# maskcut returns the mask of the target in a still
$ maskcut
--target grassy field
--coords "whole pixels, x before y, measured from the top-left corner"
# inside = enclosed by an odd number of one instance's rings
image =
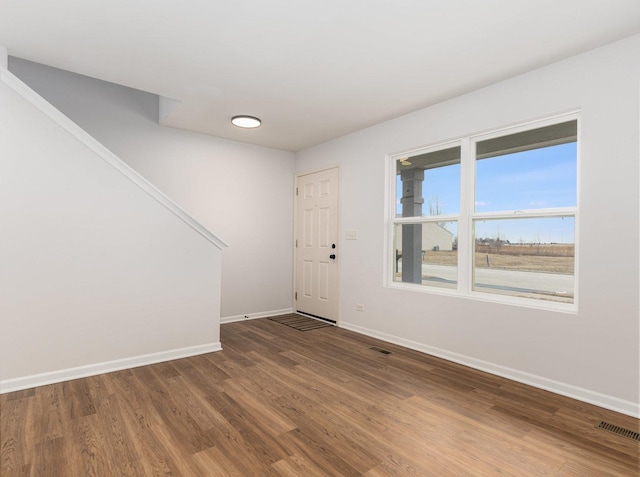
[[[574,249],[573,245],[560,244],[562,245],[504,245],[498,250],[481,250],[479,245],[475,254],[476,267],[483,268],[489,267],[499,269],[568,274],[574,274]],[[427,264],[450,265],[456,265],[457,252],[439,251],[426,251],[423,262]]]
[[[502,245],[476,244],[476,252],[502,255],[529,256],[556,257],[574,257],[575,248],[574,244],[500,244]]]

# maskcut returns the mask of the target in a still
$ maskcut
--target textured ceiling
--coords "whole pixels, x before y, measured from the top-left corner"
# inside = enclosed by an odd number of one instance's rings
[[[180,100],[163,124],[245,142],[294,151],[303,149],[633,34],[640,33],[640,0],[337,0],[247,0],[243,1],[195,0],[0,0],[0,46],[5,46],[11,55]],[[263,125],[255,130],[240,130],[229,123],[231,115],[246,114],[262,117]]]

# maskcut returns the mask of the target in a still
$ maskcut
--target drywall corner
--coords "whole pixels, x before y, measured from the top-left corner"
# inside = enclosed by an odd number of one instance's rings
[[[4,68],[8,68],[8,55],[6,47],[0,46],[0,67]]]
[[[162,96],[159,96],[159,116],[158,120],[161,125],[163,122],[181,103],[182,101]]]

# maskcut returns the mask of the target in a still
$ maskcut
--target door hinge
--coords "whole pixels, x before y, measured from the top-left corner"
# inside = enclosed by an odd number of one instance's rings
[[[296,238],[295,242],[295,246],[297,249],[298,245],[298,241]]]
[[[296,196],[298,196],[298,189],[296,186]]]
[[[298,298],[298,294],[296,290],[295,295],[295,300],[299,299]]]

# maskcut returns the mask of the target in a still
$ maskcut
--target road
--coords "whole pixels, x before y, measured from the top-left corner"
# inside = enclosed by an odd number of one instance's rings
[[[477,268],[475,272],[476,281],[475,289],[499,290],[517,293],[543,293],[569,297],[573,295],[574,285],[574,275],[508,270],[488,268]],[[441,265],[422,264],[423,284],[429,284],[429,282],[447,283],[454,284],[457,279],[457,267]]]

